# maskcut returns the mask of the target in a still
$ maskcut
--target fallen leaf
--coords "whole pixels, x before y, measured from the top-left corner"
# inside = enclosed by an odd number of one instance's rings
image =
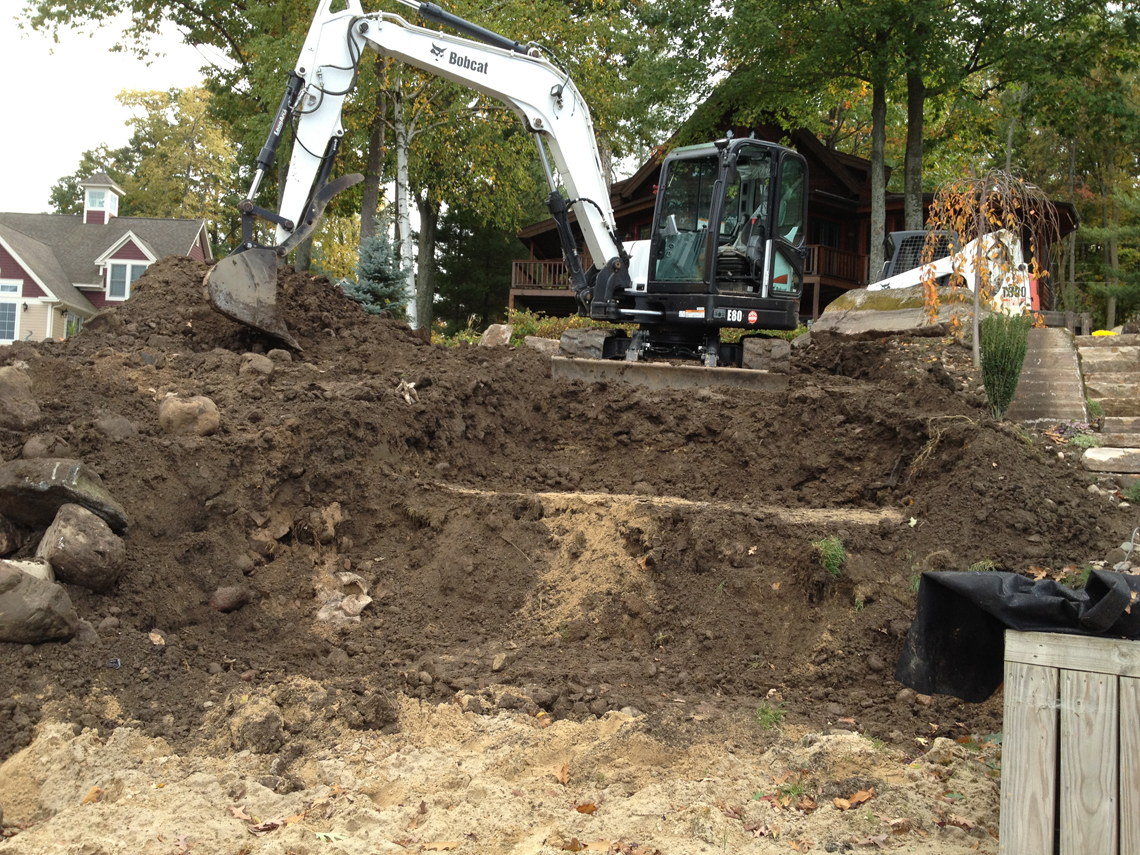
[[[852,806],[849,800],[837,797],[833,799],[833,805],[838,809],[842,811],[849,810]]]
[[[757,547],[755,546],[751,546],[748,550],[748,555],[752,556],[756,554],[757,552]]]
[[[517,797],[521,797],[523,796],[523,792],[521,790],[512,788],[511,791],[512,794]]]
[[[853,841],[856,845],[865,846],[875,846],[883,849],[888,839],[888,835],[884,834]]]
[[[594,841],[585,846],[584,851],[592,851],[609,852],[613,851],[613,844],[607,840],[600,840],[598,841]]]
[[[191,847],[188,841],[188,835],[184,834],[177,836],[176,845],[181,853],[186,853]]]
[[[554,774],[559,783],[563,785],[567,785],[569,781],[569,771],[568,764],[563,764],[556,768]]]
[[[848,803],[853,807],[873,799],[876,794],[873,787],[868,790],[860,790],[848,798]]]
[[[780,587],[781,583],[777,582],[772,584],[772,588],[774,591],[778,591]]]
[[[598,809],[594,803],[584,803],[576,807],[576,811],[583,814],[592,814]]]
[[[1035,566],[1031,566],[1026,569],[1026,573],[1033,579],[1037,581],[1045,579],[1049,574],[1049,570],[1043,567]]]
[[[934,733],[938,731],[940,726],[936,723],[930,722],[932,723],[928,723],[931,729],[931,732]]]
[[[421,815],[425,815],[427,812],[427,808],[426,801],[423,800],[422,799],[417,812]]]
[[[240,820],[248,822],[253,822],[253,818],[246,814],[241,807],[236,806],[232,806],[228,808],[232,813],[234,817]]]
[[[91,804],[101,802],[105,794],[104,790],[97,786],[93,786],[89,790],[81,802],[81,805]]]
[[[445,842],[435,842],[423,844],[426,851],[445,851],[455,849],[460,845],[460,841],[447,841]]]
[[[562,851],[579,852],[585,850],[587,846],[581,845],[575,836],[566,846],[564,846]]]
[[[966,818],[951,814],[946,822],[950,825],[958,827],[968,831],[972,830],[976,825],[976,823]]]
[[[273,818],[254,825],[248,829],[255,834],[263,834],[277,829],[283,826],[283,820],[280,818]]]
[[[854,718],[846,717],[840,717],[838,720],[839,723],[852,724],[852,725],[856,724],[856,720]]]
[[[813,798],[805,795],[795,807],[798,810],[805,813],[809,813],[817,809],[817,804]]]
[[[305,818],[306,813],[303,810],[302,812],[292,816],[288,817],[283,820],[283,825],[288,826],[295,823],[300,821]]]
[[[1000,840],[999,835],[997,828],[991,827],[987,829],[989,834],[996,840]]]

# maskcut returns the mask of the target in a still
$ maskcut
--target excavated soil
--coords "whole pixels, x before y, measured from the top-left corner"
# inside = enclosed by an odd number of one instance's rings
[[[852,339],[820,334],[794,350],[787,391],[763,394],[720,387],[666,392],[552,380],[549,358],[529,349],[430,346],[399,322],[367,315],[324,280],[283,270],[278,281],[286,319],[304,351],[274,354],[273,376],[241,371],[244,357],[279,345],[211,311],[202,294],[203,265],[171,258],[150,267],[125,305],[97,316],[73,340],[4,347],[0,364],[25,364],[49,432],[96,471],[130,515],[125,572],[112,593],[67,590],[99,637],[33,647],[0,643],[0,760],[13,755],[0,778],[1,852],[336,852],[421,851],[453,833],[456,852],[553,852],[605,838],[636,852],[845,850],[860,844],[939,852],[974,846],[994,852],[1001,695],[981,704],[915,696],[892,678],[921,571],[991,566],[1073,580],[1130,535],[1137,511],[1088,492],[1089,475],[1030,435],[989,419],[967,349],[946,338]],[[210,396],[221,412],[221,429],[205,438],[163,434],[157,405],[167,394]],[[838,536],[849,554],[838,579],[823,569],[812,541]],[[253,602],[226,614],[208,604],[219,587],[247,588]],[[18,458],[30,434],[0,431],[0,459]],[[874,803],[844,812],[830,802],[875,787]],[[250,835],[273,812],[296,821]],[[33,552],[39,532],[27,532],[20,558]],[[94,804],[78,805],[93,784],[103,791]]]

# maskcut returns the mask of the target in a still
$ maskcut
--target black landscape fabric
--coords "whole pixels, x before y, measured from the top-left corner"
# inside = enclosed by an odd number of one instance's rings
[[[1084,590],[1074,590],[1050,580],[1034,581],[1022,575],[1004,572],[943,572],[922,574],[915,616],[898,661],[896,679],[923,694],[948,694],[969,702],[984,702],[1002,684],[1004,665],[1004,633],[1006,629],[1121,638],[1140,638],[1140,577],[1094,569]]]

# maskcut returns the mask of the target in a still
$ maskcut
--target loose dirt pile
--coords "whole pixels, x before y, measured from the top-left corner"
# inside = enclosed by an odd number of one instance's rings
[[[278,345],[213,313],[202,297],[203,266],[170,258],[151,267],[122,307],[100,315],[71,341],[11,345],[0,364],[25,363],[50,432],[96,472],[130,515],[127,567],[110,595],[68,588],[80,616],[98,628],[98,639],[28,647],[0,644],[0,797],[8,835],[0,853],[366,853],[452,847],[460,853],[551,852],[608,839],[634,852],[845,850],[858,844],[943,852],[975,845],[996,852],[998,746],[985,737],[1001,730],[1001,697],[977,705],[905,691],[892,677],[921,571],[990,566],[1077,581],[1083,568],[1120,544],[1138,521],[1136,511],[1088,491],[1089,475],[1021,431],[988,420],[967,350],[945,339],[852,340],[819,335],[795,351],[787,392],[661,391],[552,381],[548,359],[528,349],[429,346],[398,322],[370,317],[325,281],[282,272],[282,305],[303,353],[272,352],[273,374],[242,370],[243,357]],[[221,412],[221,430],[206,438],[167,435],[158,428],[158,403],[169,394],[210,396]],[[812,542],[837,536],[849,555],[838,578],[824,570]],[[253,602],[227,614],[208,605],[223,587],[246,589]],[[19,457],[30,435],[2,432],[0,459]]]

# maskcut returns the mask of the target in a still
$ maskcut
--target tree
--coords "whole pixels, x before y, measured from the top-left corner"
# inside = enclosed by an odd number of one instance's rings
[[[383,224],[378,224],[372,236],[362,241],[355,279],[342,279],[338,284],[350,298],[362,304],[363,308],[370,314],[388,313],[396,317],[403,317],[406,297],[398,263],[392,246],[388,238],[388,231]]]
[[[437,233],[440,261],[436,282],[437,288],[436,316],[443,321],[449,334],[468,328],[481,329],[505,316],[509,297],[511,261],[518,255],[519,243],[512,233],[486,224],[466,208],[451,208],[442,216]]]

